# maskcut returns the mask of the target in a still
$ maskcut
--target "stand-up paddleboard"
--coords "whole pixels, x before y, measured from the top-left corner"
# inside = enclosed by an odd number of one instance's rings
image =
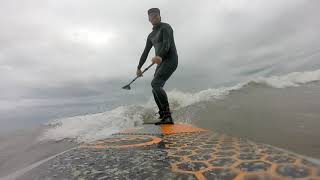
[[[22,173],[9,176],[7,178],[12,177],[23,180],[48,179],[165,179],[213,179],[226,180],[233,179],[237,180],[266,179],[309,179],[320,179],[320,165],[314,161],[293,153],[268,145],[253,142],[246,139],[232,137],[203,129],[195,127],[189,124],[177,124],[173,125],[163,125],[159,126],[151,125],[143,125],[139,127],[123,131],[112,135],[108,138],[89,143],[83,144],[76,148],[65,152],[36,165]]]

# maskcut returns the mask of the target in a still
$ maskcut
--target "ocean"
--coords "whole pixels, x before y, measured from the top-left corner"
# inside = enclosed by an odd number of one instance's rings
[[[320,130],[320,69],[311,71],[295,72],[281,75],[265,77],[257,77],[232,85],[187,92],[175,88],[167,91],[173,117],[176,122],[189,123],[205,128],[239,137],[243,137],[259,142],[269,144],[295,152],[316,159],[320,159]],[[153,121],[157,118],[154,114],[157,110],[152,94],[142,88],[130,91],[118,90],[115,99],[107,101],[89,102],[84,105],[77,105],[51,106],[24,110],[16,121],[12,123],[13,111],[2,115],[7,117],[8,127],[1,126],[0,145],[0,178],[35,162],[73,147],[79,143],[91,141],[107,137],[111,134],[124,129],[140,125],[145,121]]]

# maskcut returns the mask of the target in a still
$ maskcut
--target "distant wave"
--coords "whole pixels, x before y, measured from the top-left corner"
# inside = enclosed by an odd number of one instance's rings
[[[249,86],[253,84],[257,84],[266,85],[271,87],[278,88],[295,87],[304,84],[320,80],[320,69],[313,71],[298,72],[294,72],[284,75],[280,76],[260,77],[254,79],[250,79],[244,82],[234,85],[236,86],[215,88],[211,88],[194,93],[188,93],[179,91],[175,89],[167,93],[169,97],[172,103],[178,108],[190,105],[198,102],[205,101],[211,101],[215,99],[220,99],[226,96],[232,91],[238,90],[246,86]],[[152,103],[153,99],[151,99],[148,103]]]
[[[258,78],[254,80],[251,81],[255,82],[260,83],[268,85],[272,87],[278,88],[293,87],[300,86],[298,85],[303,84],[318,81],[320,80],[320,69],[313,71],[297,72],[293,72],[286,75],[281,76],[261,77]]]

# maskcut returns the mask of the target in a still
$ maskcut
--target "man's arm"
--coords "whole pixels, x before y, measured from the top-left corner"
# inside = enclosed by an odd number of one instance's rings
[[[137,68],[137,69],[141,69],[141,68],[145,62],[149,53],[150,50],[152,46],[152,44],[148,36],[145,48],[140,58],[139,64]]]
[[[170,26],[166,27],[165,26],[162,30],[163,40],[162,45],[160,49],[157,53],[156,56],[160,56],[163,60],[163,58],[168,52],[169,51],[173,36],[172,38],[172,30]]]

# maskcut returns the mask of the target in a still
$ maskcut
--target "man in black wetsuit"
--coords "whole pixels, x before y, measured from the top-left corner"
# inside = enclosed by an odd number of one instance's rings
[[[152,63],[157,64],[153,79],[151,83],[152,88],[152,92],[156,103],[159,109],[160,121],[155,123],[156,125],[165,124],[173,124],[173,120],[171,116],[171,112],[169,106],[167,95],[163,88],[165,83],[176,69],[178,65],[178,56],[174,40],[173,34],[173,30],[168,23],[161,22],[160,10],[157,8],[152,8],[148,10],[149,21],[153,24],[152,32],[148,36],[145,48],[141,56],[137,70],[137,75],[142,77],[141,67],[145,62],[149,53],[150,49],[154,46],[156,56],[152,58]]]

